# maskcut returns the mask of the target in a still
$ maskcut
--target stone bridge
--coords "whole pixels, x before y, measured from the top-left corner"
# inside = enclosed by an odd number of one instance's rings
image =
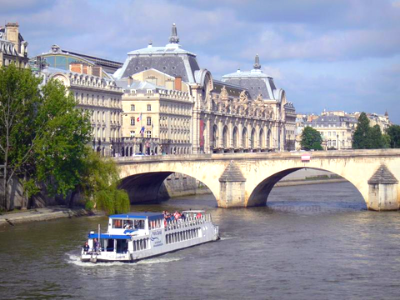
[[[216,199],[219,207],[247,207],[265,205],[269,194],[276,183],[286,175],[303,168],[309,168],[329,171],[338,175],[351,182],[360,193],[364,199],[368,208],[372,210],[398,210],[400,205],[398,180],[400,176],[400,149],[380,149],[378,150],[350,150],[305,152],[257,153],[210,154],[198,155],[175,155],[116,158],[120,169],[121,187],[128,191],[132,203],[159,200],[159,191],[163,181],[172,173],[181,173],[195,178],[206,185],[212,192]],[[309,161],[303,161],[307,154],[311,155]]]

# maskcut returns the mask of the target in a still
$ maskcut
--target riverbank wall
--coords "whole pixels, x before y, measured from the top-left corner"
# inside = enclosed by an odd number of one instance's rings
[[[71,209],[63,206],[55,206],[53,207],[48,207],[44,208],[32,209],[24,211],[18,211],[5,213],[0,215],[0,228],[3,227],[12,226],[20,224],[29,222],[42,221],[49,221],[54,219],[67,218],[79,217],[84,216],[105,215],[105,213],[100,211],[92,212],[86,210],[82,208]]]

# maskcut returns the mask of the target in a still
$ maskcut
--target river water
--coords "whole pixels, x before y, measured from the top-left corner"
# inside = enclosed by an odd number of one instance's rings
[[[195,209],[203,208],[211,212],[214,222],[220,226],[221,240],[131,264],[113,263],[88,264],[79,262],[80,249],[89,230],[96,230],[98,222],[104,229],[107,222],[106,217],[86,217],[25,224],[0,230],[0,299],[7,299],[333,299],[400,299],[400,289],[398,279],[400,272],[400,216],[398,212],[380,213],[367,211],[362,198],[351,184],[347,183],[327,184],[275,188],[270,196],[267,207],[229,210],[216,208],[216,203],[212,196],[206,195],[171,200],[160,205],[136,206],[131,209],[153,211]]]

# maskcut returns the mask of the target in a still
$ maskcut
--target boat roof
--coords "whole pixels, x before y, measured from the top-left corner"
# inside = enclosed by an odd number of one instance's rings
[[[182,213],[205,213],[205,211],[203,210],[191,210],[187,211],[182,211]]]
[[[101,233],[100,235],[100,239],[131,239],[131,236],[129,235],[118,235],[105,233]],[[99,234],[97,233],[90,233],[88,236],[89,239],[99,238]]]
[[[163,219],[164,217],[165,216],[161,213],[145,212],[144,212],[129,212],[131,213],[112,215],[110,215],[109,218],[114,219],[150,219],[148,220]]]

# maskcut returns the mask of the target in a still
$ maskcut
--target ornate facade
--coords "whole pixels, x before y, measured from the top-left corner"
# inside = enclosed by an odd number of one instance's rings
[[[124,98],[124,139],[137,138],[139,125],[130,123],[133,117],[149,118],[147,108],[149,104],[156,110],[151,113],[156,120],[152,124],[151,140],[137,142],[157,145],[151,151],[170,153],[256,152],[263,151],[284,150],[287,129],[294,132],[294,128],[286,129],[286,117],[294,113],[294,106],[286,101],[285,92],[275,87],[273,79],[262,72],[257,55],[253,71],[239,72],[223,76],[223,81],[214,80],[210,72],[199,67],[196,55],[181,48],[175,24],[174,23],[169,43],[164,47],[155,47],[151,44],[146,48],[129,52],[123,67],[113,74],[118,83],[125,91]],[[131,79],[148,84],[144,89],[129,88],[127,82]],[[135,105],[135,114],[130,111],[131,105]],[[145,133],[150,128],[144,128]],[[142,139],[146,139],[145,135],[140,137]]]

